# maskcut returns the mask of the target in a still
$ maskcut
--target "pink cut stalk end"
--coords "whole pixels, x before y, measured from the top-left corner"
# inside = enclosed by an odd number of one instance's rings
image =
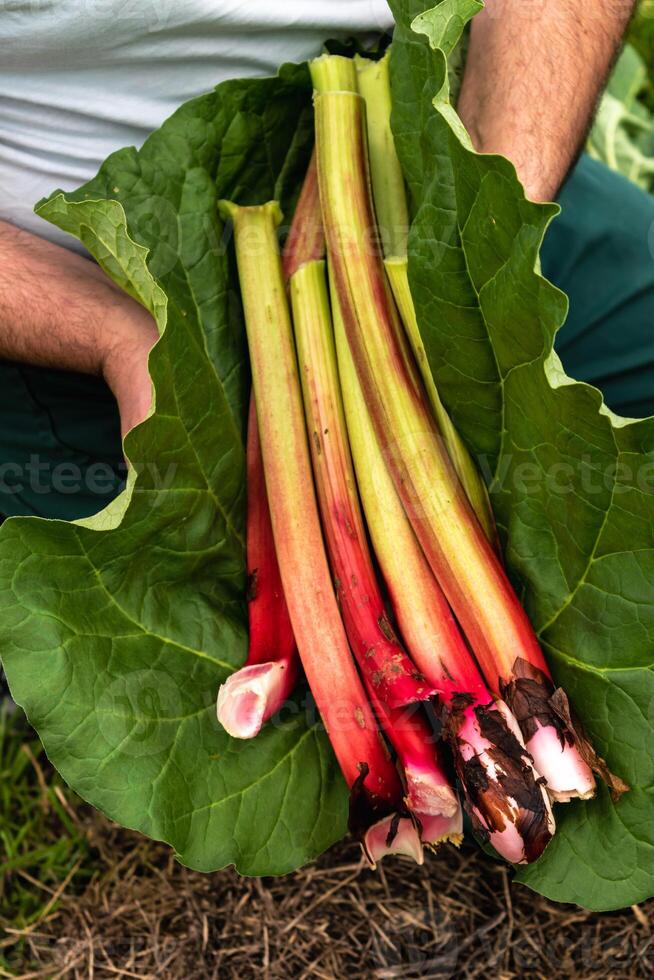
[[[450,817],[454,816],[459,809],[459,802],[453,789],[442,774],[439,768],[433,765],[427,768],[411,763],[405,766],[404,772],[407,788],[406,802],[411,811],[417,813]]]
[[[397,755],[399,765],[404,777],[405,795],[404,802],[411,813],[426,816],[453,818],[460,810],[459,801],[443,764],[441,750],[427,717],[422,708],[416,705],[391,711],[385,711],[374,701],[373,705],[382,719],[382,726]]]
[[[421,825],[421,837],[423,844],[436,848],[443,843],[451,843],[458,847],[463,839],[463,813],[461,807],[457,800],[456,811],[451,816],[417,813],[415,814]]]
[[[501,692],[522,730],[527,748],[533,759],[534,767],[546,782],[551,798],[556,802],[568,802],[576,798],[589,799],[595,794],[595,773],[605,782],[615,801],[629,789],[628,785],[609,770],[607,764],[596,752],[572,713],[567,696],[561,688],[555,688],[551,675],[518,657],[514,663],[511,681],[501,685]]]
[[[292,692],[296,681],[296,669],[294,660],[285,659],[279,661],[247,666],[231,675],[219,689],[217,701],[217,716],[220,723],[230,736],[241,739],[252,739],[259,733],[262,727],[284,704]]]
[[[590,799],[595,795],[595,780],[592,772],[574,744],[570,745],[554,726],[538,726],[537,732],[526,743],[527,749],[533,758],[536,771],[546,776],[548,792],[555,802],[568,802],[575,798]]]
[[[364,835],[362,842],[363,851],[373,870],[383,858],[390,855],[403,855],[412,859],[419,865],[424,864],[424,854],[418,829],[410,818],[390,815],[371,826]]]

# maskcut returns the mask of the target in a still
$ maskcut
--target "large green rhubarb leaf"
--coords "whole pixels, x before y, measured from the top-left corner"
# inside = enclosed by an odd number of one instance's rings
[[[518,873],[518,879],[546,896],[600,910],[629,905],[654,895],[654,422],[617,419],[604,408],[599,391],[566,378],[553,348],[555,334],[566,314],[566,298],[536,273],[540,243],[556,208],[528,203],[511,164],[501,157],[474,154],[449,101],[446,57],[465,23],[481,6],[474,0],[445,0],[429,11],[424,2],[391,1],[398,25],[393,51],[394,131],[416,211],[410,239],[410,279],[423,338],[438,387],[464,437],[485,465],[491,481],[493,502],[507,550],[507,561],[558,680],[568,692],[597,749],[632,788],[616,805],[602,786],[596,800],[557,808],[558,833],[540,861]]]
[[[110,156],[95,179],[73,194],[56,193],[37,208],[41,215],[79,238],[115,280],[154,314],[162,336],[149,361],[156,394],[156,413],[126,439],[126,453],[135,466],[126,491],[101,516],[75,524],[31,518],[7,520],[0,533],[0,606],[3,660],[13,695],[39,733],[51,760],[77,792],[121,823],[172,844],[184,863],[206,872],[233,863],[244,874],[280,874],[306,863],[345,833],[348,795],[324,734],[300,708],[270,726],[253,743],[231,741],[217,723],[214,704],[218,686],[246,655],[244,532],[244,433],[249,377],[237,282],[216,210],[217,196],[249,203],[278,196],[290,212],[306,168],[313,138],[309,80],[306,67],[287,67],[277,79],[227,83],[182,107],[138,152],[130,148]]]

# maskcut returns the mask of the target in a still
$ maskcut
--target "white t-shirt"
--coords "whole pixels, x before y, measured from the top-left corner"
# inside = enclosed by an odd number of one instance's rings
[[[300,61],[318,54],[325,39],[390,29],[393,21],[386,0],[3,0],[0,21],[0,217],[65,245],[73,245],[72,240],[32,213],[33,204],[56,188],[73,189],[94,175],[107,154],[125,145],[138,145],[182,103],[229,78],[273,74],[284,61]]]

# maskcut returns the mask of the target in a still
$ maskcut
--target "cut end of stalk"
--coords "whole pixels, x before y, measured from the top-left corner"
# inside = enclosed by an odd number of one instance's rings
[[[546,779],[548,791],[555,802],[570,802],[573,798],[590,799],[595,795],[596,787],[595,780],[589,767],[581,757],[575,745],[569,745],[558,729],[552,725],[544,726],[538,725],[537,731],[526,743],[527,749],[533,758],[536,770]]]
[[[408,817],[392,814],[375,823],[365,834],[361,842],[364,854],[373,869],[385,857],[391,855],[402,855],[410,858],[420,865],[424,864],[424,854],[419,832],[412,820]]]
[[[391,47],[388,47],[381,58],[376,59],[355,53],[353,60],[356,70],[358,78],[365,77],[371,77],[375,79],[388,76],[388,66],[390,61]]]
[[[513,681],[502,685],[502,694],[518,722],[536,769],[546,782],[549,793],[555,802],[568,802],[574,799],[590,799],[595,793],[595,774],[606,783],[615,802],[630,788],[623,780],[610,771],[605,761],[597,754],[572,714],[566,694],[562,689],[555,689],[550,677],[525,659],[517,658],[513,668]]]
[[[415,813],[450,818],[454,816],[460,808],[458,798],[450,785],[443,782],[443,774],[434,767],[428,769],[414,764],[406,764],[404,770],[407,789],[406,802],[409,809]]]
[[[358,92],[355,62],[347,57],[325,54],[310,62],[310,71],[312,82],[318,93],[332,91]]]
[[[548,795],[542,781],[532,767],[531,760],[515,724],[508,721],[508,709],[501,702],[485,705],[475,703],[471,697],[459,696],[443,713],[444,734],[454,753],[455,766],[466,795],[466,805],[478,836],[490,842],[502,857],[514,864],[530,863],[541,855],[554,834],[555,824]]]
[[[251,206],[243,207],[233,202],[224,199],[218,201],[217,205],[218,213],[224,220],[228,220],[236,224],[244,212],[251,212],[255,211],[271,216],[274,227],[279,227],[283,220],[283,213],[277,201],[270,201],[263,205]]]
[[[263,725],[280,709],[287,695],[290,666],[288,661],[283,661],[258,664],[245,667],[231,675],[219,689],[217,701],[217,718],[227,733],[234,738],[245,739],[254,738],[260,731]]]
[[[463,811],[457,800],[456,812],[450,816],[416,813],[415,815],[421,825],[421,837],[423,844],[433,849],[437,849],[441,844],[451,843],[458,847],[463,839]]]

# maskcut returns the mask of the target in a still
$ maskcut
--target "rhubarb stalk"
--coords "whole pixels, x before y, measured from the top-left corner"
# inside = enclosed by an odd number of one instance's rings
[[[371,559],[357,493],[339,385],[324,261],[306,263],[291,277],[290,290],[299,368],[319,506],[338,599],[349,642],[374,702],[379,700],[389,709],[428,699],[434,693],[398,642],[388,619]]]
[[[338,90],[315,96],[319,187],[327,244],[347,337],[376,432],[398,493],[429,563],[470,643],[491,689],[503,696],[518,718],[537,769],[557,800],[594,794],[594,777],[583,756],[589,758],[590,747],[581,744],[556,707],[554,684],[531,625],[471,507],[447,453],[421,386],[417,388],[398,339],[397,313],[388,288],[382,261],[365,246],[374,218],[367,177],[362,97]],[[541,696],[536,713],[526,696],[526,681],[536,686]]]
[[[444,736],[449,743],[466,799],[466,804],[478,835],[489,840],[502,856],[515,864],[537,859],[554,832],[554,822],[547,796],[535,775],[518,727],[505,704],[493,698],[469,652],[447,602],[428,565],[385,463],[356,371],[335,292],[332,287],[332,304],[338,362],[349,436],[361,498],[373,546],[385,580],[401,635],[415,663],[439,692]]]
[[[439,762],[431,732],[419,710],[401,711],[402,706],[427,699],[434,693],[400,645],[389,622],[371,557],[357,493],[338,377],[324,262],[313,262],[303,265],[291,278],[291,295],[298,359],[319,505],[329,555],[346,632],[370,698],[384,731],[397,754],[406,783],[408,807],[422,820],[422,815],[446,818],[461,826],[459,803]]]
[[[264,474],[254,398],[250,399],[246,461],[247,491],[246,543],[248,570],[248,590],[249,648],[245,665],[229,677],[219,689],[217,703],[217,719],[231,736],[245,739],[255,737],[263,726],[284,704],[292,694],[298,678],[298,664],[295,640],[285,599],[275,549]]]
[[[320,208],[316,154],[314,148],[283,252],[283,273],[285,281],[289,282],[295,271],[304,263],[323,258],[325,254],[325,241]]]
[[[368,855],[374,862],[379,835],[392,844],[401,841],[406,853],[420,854],[420,840],[410,820],[397,814],[402,804],[402,789],[396,769],[390,760],[350,652],[331,580],[316,503],[293,337],[277,240],[281,212],[276,202],[257,207],[240,207],[228,202],[219,202],[221,216],[232,219],[257,412],[274,539],[285,596],[303,668],[352,797],[350,823],[368,847]]]
[[[376,61],[356,55],[355,60],[357,89],[365,101],[370,172],[375,210],[380,239],[385,256],[406,256],[410,221],[404,177],[397,154],[391,126],[392,99],[389,67],[391,51],[389,47],[383,57]],[[326,91],[334,90],[333,86],[323,84],[322,78],[317,86],[314,72],[314,84],[318,89]]]
[[[256,736],[264,723],[278,711],[293,692],[299,674],[297,652],[276,558],[254,399],[252,394],[249,407],[247,451],[247,541],[249,648],[245,665],[229,677],[219,690],[217,702],[217,718],[229,734],[238,738],[251,738]],[[283,274],[287,283],[299,264],[324,257],[325,245],[320,209],[316,157],[314,148],[283,252]]]
[[[462,809],[447,772],[438,739],[422,705],[414,704],[404,708],[390,711],[382,707],[382,724],[398,755],[404,776],[407,806],[420,823],[422,842],[433,847],[445,842],[451,842],[458,846],[463,839],[463,818]]]
[[[426,391],[443,441],[472,506],[490,541],[498,548],[497,533],[486,485],[442,402],[433,378],[419,328],[413,298],[409,287],[407,249],[409,217],[405,181],[397,154],[391,126],[392,99],[389,68],[391,48],[380,61],[375,61],[357,56],[356,61],[358,89],[366,105],[367,138],[374,204],[385,259],[384,264],[396,304],[424,382]]]

